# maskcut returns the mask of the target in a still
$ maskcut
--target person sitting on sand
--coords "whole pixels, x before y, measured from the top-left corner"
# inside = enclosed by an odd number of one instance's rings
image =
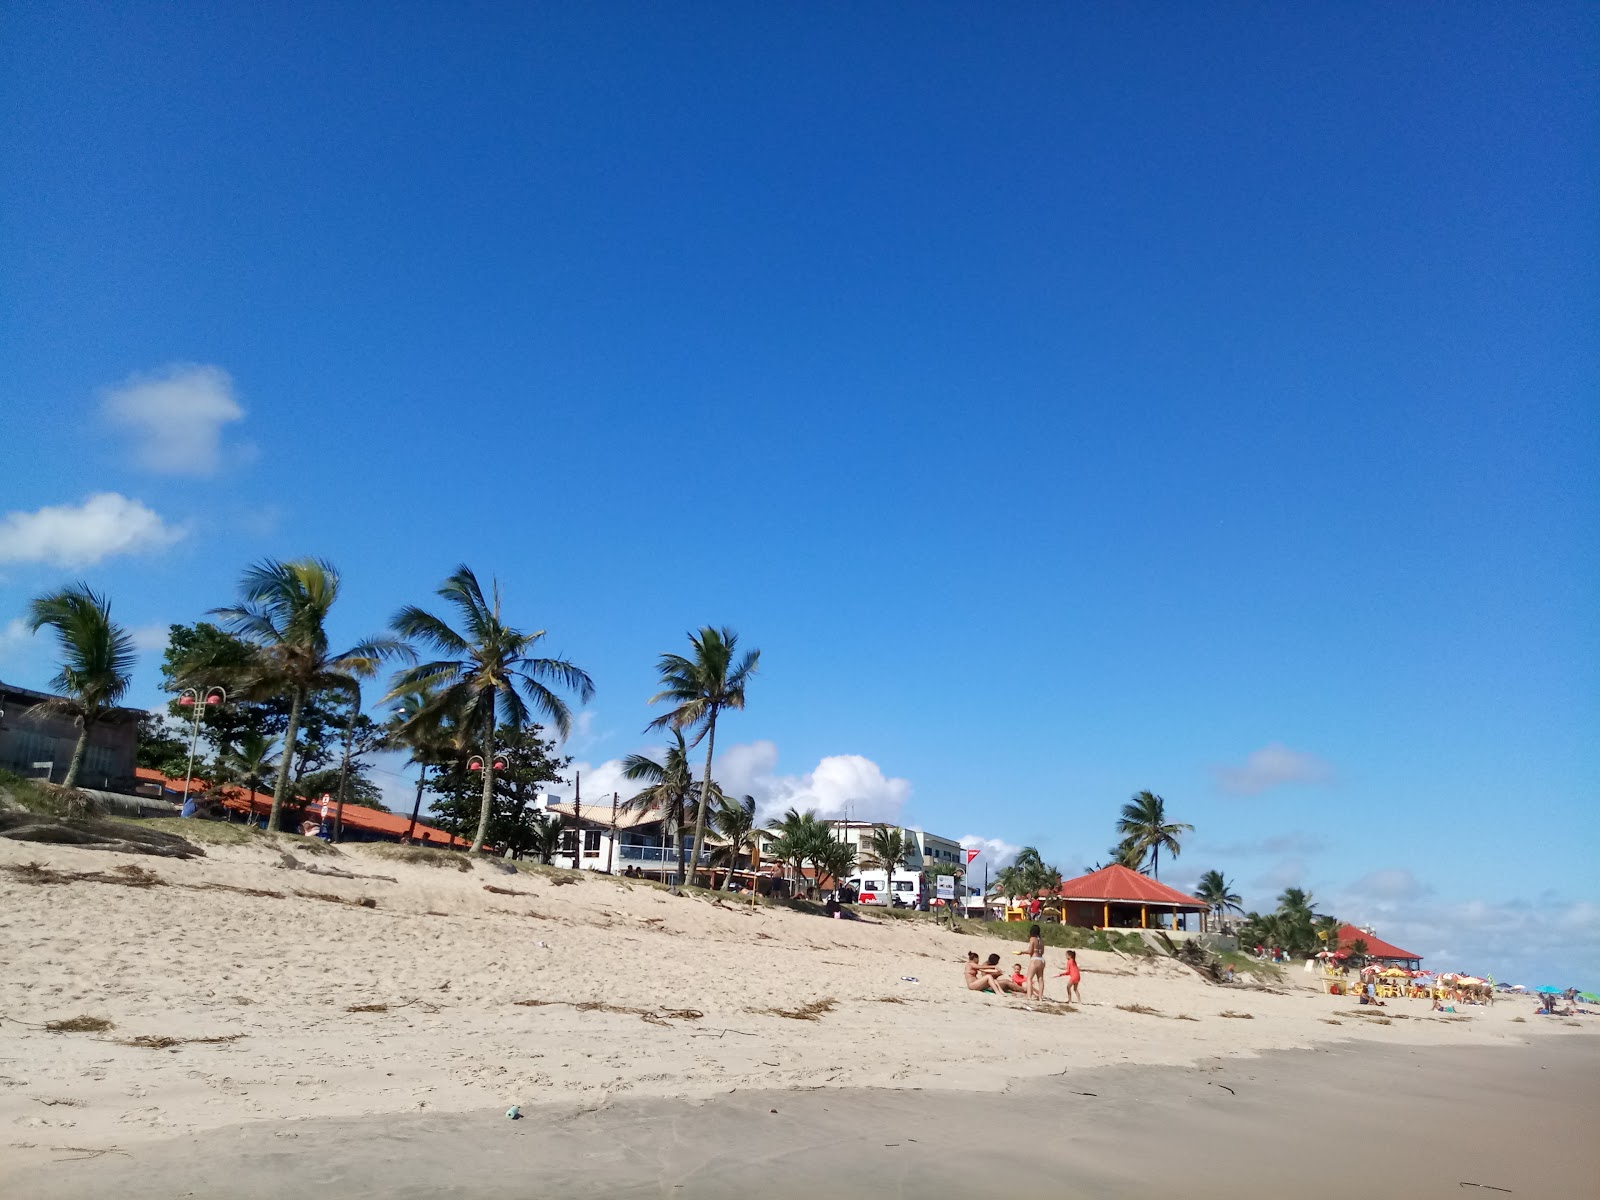
[[[985,973],[980,966],[979,955],[975,952],[969,952],[964,970],[965,983],[968,990],[996,992],[999,990],[994,985],[992,977]]]
[[[1027,977],[1023,975],[1021,962],[1018,962],[1013,964],[1013,971],[1010,977],[1012,984],[1024,990],[1028,990],[1028,982]]]
[[[981,973],[991,979],[997,992],[1004,993],[1022,992],[1026,988],[1017,986],[1012,980],[1004,975],[1000,962],[1000,956],[996,953],[991,953],[983,965],[979,968]]]
[[[1028,967],[1026,979],[1026,989],[1030,998],[1045,999],[1045,949],[1039,924],[1030,925],[1028,945]]]

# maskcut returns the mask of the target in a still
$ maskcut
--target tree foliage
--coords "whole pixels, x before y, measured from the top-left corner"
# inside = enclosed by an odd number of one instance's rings
[[[1130,845],[1149,857],[1152,876],[1159,879],[1159,855],[1165,849],[1173,859],[1181,853],[1181,835],[1193,831],[1193,825],[1167,820],[1164,798],[1148,791],[1140,791],[1123,807],[1116,831],[1122,836],[1124,845]]]
[[[49,627],[57,638],[59,671],[50,683],[61,695],[39,705],[39,710],[62,712],[75,718],[81,730],[63,783],[70,788],[77,783],[93,727],[121,702],[129,687],[136,656],[131,634],[111,619],[109,599],[81,583],[35,598],[30,602],[26,624],[32,633]]]
[[[463,564],[440,587],[437,593],[454,613],[455,626],[417,606],[403,606],[392,622],[400,637],[427,647],[440,657],[397,672],[390,697],[424,691],[429,697],[426,703],[436,712],[451,712],[464,727],[479,730],[482,763],[479,819],[470,849],[477,851],[494,838],[490,832],[493,819],[496,733],[500,720],[520,728],[531,720],[531,710],[544,714],[564,738],[570,728],[570,709],[551,684],[573,693],[586,703],[595,690],[588,675],[569,661],[534,654],[546,631],[523,632],[504,622],[499,584],[494,581],[487,597],[474,573]]]
[[[1038,849],[1031,846],[1024,846],[1017,854],[1012,863],[998,871],[993,888],[996,894],[1013,897],[1029,896],[1041,893],[1054,893],[1059,890],[1062,880],[1061,874],[1055,866],[1044,861]]]
[[[705,740],[706,752],[702,789],[709,796],[712,786],[712,765],[718,716],[724,709],[744,709],[748,682],[758,668],[759,649],[737,655],[738,636],[732,629],[707,626],[689,637],[692,655],[662,654],[657,663],[661,689],[648,700],[651,705],[667,701],[674,707],[648,724],[647,729],[670,728],[677,732],[694,731],[693,746]],[[692,862],[697,871],[704,842],[706,810],[702,805],[696,809]]]
[[[543,814],[534,807],[534,797],[547,784],[563,781],[572,759],[558,755],[558,742],[544,737],[544,727],[531,721],[523,726],[504,724],[497,729],[492,754],[504,767],[494,772],[492,802],[485,832],[485,842],[502,848],[513,857],[522,857],[534,850]],[[465,758],[437,763],[426,788],[433,795],[431,823],[455,836],[468,837],[482,824],[482,774],[468,768]]]

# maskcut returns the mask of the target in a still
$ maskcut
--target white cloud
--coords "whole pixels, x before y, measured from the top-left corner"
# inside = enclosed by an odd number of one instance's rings
[[[1249,754],[1242,766],[1221,765],[1211,768],[1221,790],[1236,795],[1256,795],[1286,784],[1327,783],[1333,779],[1335,772],[1330,764],[1313,754],[1294,750],[1280,743],[1272,743]]]
[[[18,658],[31,645],[34,635],[22,618],[13,618],[0,628],[0,661]]]
[[[1196,851],[1214,857],[1233,857],[1303,855],[1318,853],[1328,848],[1328,840],[1318,833],[1290,832],[1248,841],[1211,845],[1202,843],[1196,846]]]
[[[48,506],[33,512],[12,511],[0,520],[0,562],[38,562],[69,568],[90,566],[109,556],[161,549],[181,539],[187,531],[166,524],[159,515],[142,503],[115,493],[98,493],[76,506]]]
[[[860,755],[835,755],[822,758],[811,771],[797,775],[776,773],[778,750],[773,742],[762,740],[730,746],[717,754],[712,774],[726,793],[737,798],[748,794],[756,797],[758,819],[764,823],[790,807],[816,810],[822,817],[843,817],[848,809],[851,819],[896,821],[913,788],[908,780],[885,776],[876,763]],[[620,758],[597,763],[575,762],[572,767],[581,773],[584,801],[608,799],[614,789],[625,799],[639,790],[639,784],[623,778]],[[554,785],[555,793],[569,800],[574,789],[571,782]],[[658,759],[664,748],[657,746],[640,751]],[[697,760],[695,775],[698,780],[703,758]]]
[[[177,362],[149,375],[134,375],[118,387],[107,389],[101,396],[101,411],[115,426],[130,431],[134,439],[133,455],[142,467],[159,473],[200,476],[214,474],[220,465],[222,426],[243,419],[244,413],[235,396],[231,377],[222,368],[206,365]]]
[[[129,632],[136,649],[146,652],[164,651],[169,643],[170,627],[166,624],[152,624],[132,628]]]
[[[864,756],[852,754],[826,756],[810,771],[800,775],[776,775],[778,749],[771,741],[762,740],[733,746],[719,755],[714,768],[715,777],[729,795],[754,795],[762,821],[791,807],[816,810],[822,817],[848,817],[852,819],[896,821],[913,790],[909,780],[885,776],[877,764]]]
[[[1287,858],[1278,862],[1251,881],[1251,887],[1275,894],[1290,886],[1302,886],[1306,875],[1306,864],[1302,858]]]
[[[1580,986],[1600,976],[1600,905],[1553,895],[1495,901],[1478,898],[1455,900],[1433,897],[1432,890],[1416,882],[1407,870],[1397,869],[1370,873],[1337,894],[1328,908],[1356,925],[1371,925],[1379,937],[1423,956],[1427,968],[1493,974],[1497,980],[1528,985]]]
[[[975,886],[981,886],[986,867],[991,880],[1014,859],[1021,847],[1001,839],[969,834],[961,837],[958,842],[964,849],[976,849],[981,852],[966,869],[968,882],[976,880]]]

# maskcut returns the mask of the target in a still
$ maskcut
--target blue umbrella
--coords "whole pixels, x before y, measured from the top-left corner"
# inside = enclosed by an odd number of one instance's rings
[[[1548,985],[1543,985],[1535,989],[1537,993],[1560,994],[1563,989]]]

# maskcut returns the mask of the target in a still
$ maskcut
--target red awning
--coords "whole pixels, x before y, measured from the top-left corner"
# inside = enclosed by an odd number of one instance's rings
[[[1062,898],[1105,903],[1125,903],[1206,910],[1209,906],[1205,902],[1124,866],[1114,864],[1091,873],[1063,882],[1058,893]]]

